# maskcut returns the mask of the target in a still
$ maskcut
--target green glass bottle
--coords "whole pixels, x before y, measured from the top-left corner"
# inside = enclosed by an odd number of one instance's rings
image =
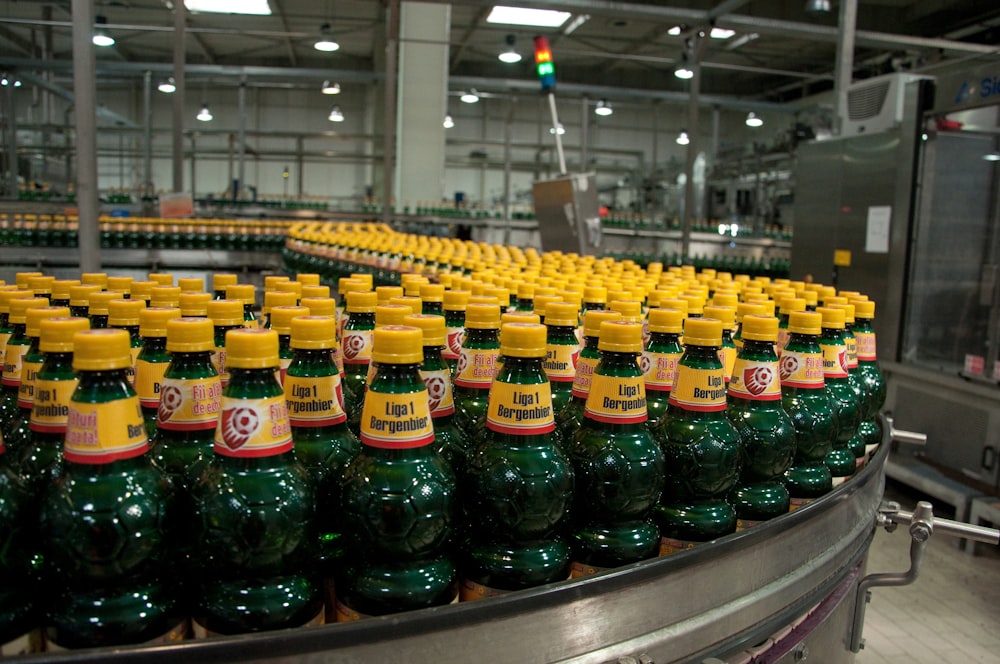
[[[861,380],[868,395],[867,410],[857,432],[864,440],[867,455],[871,455],[881,442],[883,431],[878,417],[886,397],[886,382],[877,360],[876,334],[873,325],[875,313],[875,302],[857,299],[851,301],[855,306],[855,321],[854,332],[857,344],[857,357]]]
[[[119,293],[102,290],[90,293],[88,297],[88,311],[87,315],[90,319],[91,329],[108,329],[109,305],[110,301],[120,299]]]
[[[7,343],[13,332],[13,327],[9,320],[10,308],[10,300],[15,299],[28,298],[32,297],[32,293],[18,290],[14,287],[5,286],[0,288],[0,358],[5,355]]]
[[[816,312],[822,315],[822,329],[819,341],[819,345],[823,355],[825,389],[833,407],[835,420],[837,424],[837,434],[833,447],[827,454],[824,460],[832,474],[834,488],[842,483],[856,471],[857,466],[854,455],[849,446],[861,420],[861,406],[857,393],[851,384],[849,376],[846,343],[844,336],[845,314],[843,310],[830,307],[818,307]]]
[[[543,368],[550,382],[552,394],[552,403],[554,412],[560,412],[572,399],[572,386],[576,371],[577,360],[581,351],[581,346],[576,336],[576,328],[578,323],[579,307],[571,303],[561,302],[553,302],[546,305],[546,326],[547,330],[546,355]]]
[[[91,293],[100,291],[100,287],[95,285],[80,284],[70,287],[70,309],[72,317],[79,317],[88,318],[89,304],[89,297]],[[2,311],[2,296],[0,296],[0,311]]]
[[[825,305],[834,308],[838,308],[844,311],[845,318],[844,339],[847,352],[848,381],[859,406],[859,421],[858,426],[848,443],[848,447],[854,456],[856,467],[856,472],[861,470],[867,461],[866,441],[860,430],[870,408],[868,392],[862,378],[857,353],[857,342],[853,327],[855,323],[855,304],[838,302]]]
[[[361,413],[366,395],[366,385],[371,359],[373,331],[375,326],[374,313],[378,302],[376,293],[372,291],[349,291],[346,296],[347,304],[345,313],[347,317],[341,338],[341,348],[344,359],[345,371],[344,382],[349,392],[354,395],[354,403],[348,403],[348,414]]]
[[[562,440],[571,440],[576,431],[583,423],[585,407],[596,367],[601,357],[599,347],[600,326],[602,322],[612,320],[621,320],[621,313],[606,310],[587,310],[584,315],[584,344],[577,361],[577,366],[571,393],[572,399],[556,415],[556,424]]]
[[[471,453],[463,492],[466,532],[461,545],[463,555],[461,600],[468,601],[565,579],[569,570],[571,549],[564,534],[572,504],[574,475],[571,463],[552,438],[555,428],[549,383],[542,368],[546,343],[546,329],[539,324],[507,323],[501,331],[502,354],[506,358],[489,391],[486,429]]]
[[[522,282],[517,285],[515,311],[534,313],[535,284]]]
[[[241,301],[222,299],[224,300],[215,300],[207,306],[208,316],[213,323],[214,330],[215,348],[212,355],[212,360],[219,374],[222,387],[225,388],[229,380],[229,374],[226,364],[226,351],[225,344],[226,336],[229,331],[243,328],[243,306]]]
[[[791,418],[796,431],[796,451],[792,466],[786,471],[784,480],[790,496],[790,511],[797,510],[833,489],[832,475],[824,460],[832,448],[837,434],[837,424],[835,412],[825,389],[822,352],[818,342],[821,331],[822,315],[816,312],[794,311],[789,314],[789,339],[779,363],[783,407]]]
[[[605,310],[607,306],[607,288],[600,286],[586,286],[584,290],[582,302],[582,313],[584,316],[587,311],[596,310]]]
[[[345,470],[343,500],[347,529],[353,536],[345,565],[340,569],[336,583],[338,622],[451,603],[456,596],[456,568],[447,551],[455,516],[456,478],[436,447],[427,390],[417,371],[423,359],[422,330],[404,326],[385,326],[374,331],[372,357],[378,368],[365,400],[361,428],[362,451]]]
[[[683,332],[684,315],[682,311],[675,309],[655,308],[649,310],[647,317],[649,340],[640,358],[640,366],[643,371],[648,413],[647,428],[652,432],[657,430],[666,414],[670,396],[676,378],[678,365],[683,353],[680,338]]]
[[[128,373],[128,378],[133,387],[135,383],[135,369],[138,356],[143,346],[143,341],[139,333],[140,321],[140,312],[147,307],[141,300],[127,300],[119,299],[108,302],[108,328],[122,329],[129,333],[132,363]]]
[[[485,422],[489,390],[495,374],[500,351],[499,333],[500,327],[500,306],[492,304],[469,304],[466,308],[465,337],[455,372],[453,393],[456,407],[455,422],[470,443],[481,439]]]
[[[226,299],[230,299],[239,301],[243,303],[243,326],[248,329],[255,329],[259,327],[259,323],[254,312],[255,298],[255,287],[251,284],[233,284],[226,287]]]
[[[433,315],[445,316],[443,306],[445,289],[443,285],[426,283],[419,286],[419,296],[423,304],[421,313]]]
[[[743,463],[740,480],[729,496],[737,515],[737,531],[789,512],[789,494],[782,480],[794,458],[796,432],[790,417],[783,409],[778,359],[774,349],[778,331],[778,319],[770,316],[748,315],[743,318],[743,348],[737,357],[728,390],[727,416],[740,435]]]
[[[336,300],[329,297],[304,297],[300,304],[308,308],[310,316],[324,316],[332,318],[336,321]],[[341,402],[341,408],[346,411],[346,404],[351,403],[355,396],[348,392],[344,382],[345,372],[343,358],[339,336],[336,336],[334,345],[331,349],[331,357],[338,371],[340,378],[340,390],[339,395]],[[337,335],[337,327],[335,323],[334,331]]]
[[[685,352],[678,365],[678,371],[663,422],[654,434],[664,452],[666,466],[664,494],[655,515],[661,530],[661,555],[673,553],[734,532],[736,525],[735,512],[724,498],[737,482],[740,470],[740,450],[739,435],[726,416],[726,390],[722,365],[718,353],[722,343],[722,323],[714,318],[687,318],[684,331]]]
[[[191,490],[198,533],[196,543],[201,568],[194,609],[196,633],[231,634],[287,628],[323,622],[323,601],[316,562],[315,493],[307,473],[295,456],[286,402],[275,374],[279,367],[278,336],[273,330],[239,329],[226,334],[226,365],[232,376],[223,393],[212,458]]]
[[[719,319],[722,323],[722,345],[720,349],[720,359],[723,364],[725,381],[727,386],[731,379],[733,367],[736,359],[737,351],[732,335],[735,324],[735,307],[713,306],[704,307],[703,313],[704,317]]]
[[[319,543],[319,558],[324,577],[332,578],[335,564],[345,555],[345,540],[341,496],[344,472],[347,465],[360,452],[360,443],[347,426],[347,416],[344,410],[340,375],[330,353],[335,344],[335,319],[331,316],[298,316],[291,320],[291,346],[295,355],[288,368],[284,384],[284,391],[289,410],[289,417],[296,456],[309,474],[316,489],[318,510],[316,518]]]
[[[23,359],[30,347],[31,341],[26,334],[27,311],[32,308],[47,307],[48,300],[41,298],[24,297],[11,300],[9,319],[12,331],[6,345],[2,381],[2,394],[0,394],[0,432],[8,449],[8,460],[19,458],[22,448],[14,443],[11,437],[14,429],[20,423],[20,410],[18,403]]]
[[[650,517],[660,498],[664,479],[664,456],[648,431],[644,378],[637,359],[642,349],[642,324],[619,321],[602,322],[599,346],[603,356],[596,368],[587,402],[583,426],[574,436],[569,447],[569,456],[574,468],[573,549],[571,576],[575,578],[657,556],[660,544],[660,531]]]
[[[55,280],[52,285],[52,295],[50,299],[50,306],[70,307],[70,289],[80,284],[79,280]]]
[[[125,375],[131,361],[128,333],[123,330],[83,330],[74,335],[73,367],[80,379],[70,401],[61,472],[46,493],[40,517],[45,560],[45,577],[50,593],[46,630],[48,639],[61,648],[75,648],[176,640],[184,636],[183,615],[180,607],[171,524],[176,515],[173,489],[168,479],[149,463],[147,438],[138,399]]]
[[[139,335],[143,342],[143,346],[136,359],[136,366],[134,387],[138,395],[149,439],[154,442],[157,433],[156,420],[160,402],[160,393],[164,374],[170,361],[170,357],[166,350],[167,336],[166,321],[182,316],[179,308],[144,308],[139,313]]]
[[[780,356],[788,342],[790,337],[789,326],[789,318],[791,313],[795,311],[806,311],[806,300],[799,298],[784,298],[778,302],[779,322],[778,340],[776,346],[776,353]]]
[[[733,341],[738,353],[742,348],[742,324],[743,318],[747,315],[767,315],[763,306],[755,302],[739,302],[736,308],[736,331],[733,336]]]
[[[277,375],[280,384],[284,385],[286,374],[295,354],[291,346],[291,323],[294,318],[309,315],[309,309],[301,306],[279,306],[273,308],[270,313],[270,328],[278,333],[279,343],[279,358],[280,366]]]

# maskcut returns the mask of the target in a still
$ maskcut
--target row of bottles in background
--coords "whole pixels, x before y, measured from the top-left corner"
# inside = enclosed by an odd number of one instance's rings
[[[646,265],[652,262],[660,262],[669,266],[694,265],[698,270],[706,268],[756,276],[764,276],[772,278],[787,278],[790,272],[790,259],[778,256],[717,255],[707,256],[703,255],[683,256],[677,253],[663,254],[637,250],[617,252],[609,252],[603,255],[619,260],[631,260],[641,265]]]
[[[791,241],[792,231],[775,225],[769,225],[759,232],[755,231],[751,224],[726,223],[713,219],[709,220],[699,219],[692,223],[692,232],[725,235],[732,238],[764,238]],[[602,225],[606,228],[639,230],[680,231],[682,227],[681,220],[677,217],[668,220],[639,213],[611,210],[602,217]]]

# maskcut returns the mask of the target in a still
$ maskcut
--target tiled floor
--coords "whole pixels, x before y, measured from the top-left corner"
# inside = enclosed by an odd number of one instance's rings
[[[857,664],[906,664],[1000,663],[1000,548],[979,544],[978,555],[973,558],[957,547],[954,539],[938,534],[932,536],[918,578],[912,585],[898,588],[874,588],[864,627],[865,648],[856,658]],[[904,526],[892,534],[878,531],[869,554],[868,573],[903,571],[909,567],[909,537]],[[904,509],[911,509],[920,497],[890,483],[885,496],[900,502]],[[943,510],[935,509],[936,516],[950,516]]]

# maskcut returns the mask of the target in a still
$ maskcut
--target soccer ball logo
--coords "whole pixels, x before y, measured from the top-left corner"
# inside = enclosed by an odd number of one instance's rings
[[[440,375],[432,375],[427,377],[424,381],[428,392],[429,407],[432,412],[437,409],[446,393],[446,387],[445,378]]]
[[[652,366],[652,362],[651,358],[647,355],[644,354],[640,356],[639,365],[643,375],[649,374]]]
[[[780,361],[779,367],[781,380],[786,380],[799,371],[800,367],[800,362],[797,356],[790,354],[784,354]]]
[[[846,373],[848,372],[848,362],[846,349],[838,353],[838,358],[839,364],[843,372]]]
[[[353,359],[357,357],[366,346],[366,342],[364,336],[359,334],[352,334],[345,337],[343,350],[344,356],[348,359]]]
[[[581,350],[578,349],[572,353],[571,357],[571,361],[573,369],[575,370],[577,366]]]
[[[159,421],[168,421],[177,410],[181,407],[182,401],[182,392],[178,387],[171,385],[161,387],[160,398],[160,402],[157,417]]]
[[[223,411],[221,419],[223,441],[228,448],[235,450],[245,445],[253,436],[260,427],[260,418],[257,412],[252,408],[238,407]]]
[[[752,368],[744,369],[744,385],[749,393],[756,396],[762,394],[770,384],[774,377],[774,371],[771,367],[763,366]]]
[[[467,368],[469,363],[468,354],[464,353],[461,353],[458,359],[456,369],[456,376],[460,376],[463,375]]]
[[[461,350],[463,331],[458,329],[449,333],[447,339],[449,348],[451,352],[457,355],[460,354]]]

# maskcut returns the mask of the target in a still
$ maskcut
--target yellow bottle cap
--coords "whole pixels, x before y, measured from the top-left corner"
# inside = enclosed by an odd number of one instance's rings
[[[74,336],[76,332],[89,329],[89,320],[81,317],[57,317],[45,319],[40,322],[40,335],[39,350],[44,353],[55,352],[72,352],[74,348]]]
[[[72,287],[80,285],[80,280],[57,280],[53,282],[52,289],[52,299],[66,300],[70,300],[70,290]]]
[[[213,322],[214,326],[225,326],[242,325],[244,322],[244,311],[242,302],[235,300],[214,300],[208,304],[207,309],[208,316]]]
[[[47,297],[51,294],[53,282],[55,281],[55,277],[42,275],[28,278],[28,290],[32,291],[36,296],[43,297],[41,296]]]
[[[449,290],[444,293],[443,298],[443,310],[448,311],[464,311],[468,303],[471,292],[466,290]]]
[[[844,329],[845,325],[845,313],[843,309],[828,307],[819,307],[816,312],[822,315],[822,322],[821,327],[825,329]]]
[[[182,315],[180,308],[168,308],[170,307],[158,308],[150,307],[144,309],[139,312],[139,331],[140,337],[162,338],[166,338],[167,334],[167,329],[166,325],[167,321],[176,318],[180,318]]]
[[[444,286],[439,284],[421,284],[419,290],[419,296],[423,302],[443,303],[444,291]]]
[[[238,284],[238,275],[225,273],[215,273],[212,277],[213,291],[225,291],[228,286]]]
[[[301,306],[279,306],[271,309],[270,314],[270,328],[275,331],[280,335],[291,335],[291,322],[293,318],[301,316],[308,316],[310,313],[308,308]]]
[[[819,300],[817,291],[809,291],[807,290],[802,293],[803,298],[806,302],[807,308],[812,306],[814,309],[817,305]]]
[[[688,301],[680,298],[668,298],[666,299],[661,299],[659,304],[660,308],[674,309],[682,312],[685,318],[688,316]]]
[[[234,284],[226,287],[226,299],[240,300],[245,305],[253,305],[255,302],[255,287],[251,284]]]
[[[716,306],[706,306],[703,311],[704,317],[712,318],[720,320],[725,328],[732,328],[735,323],[735,316],[736,312],[735,307],[721,306]]]
[[[376,327],[391,325],[398,326],[405,325],[404,320],[407,316],[415,315],[409,304],[386,304],[375,306],[375,323]]]
[[[789,314],[793,311],[802,311],[806,310],[806,299],[791,297],[787,297],[778,301],[778,309],[781,314]]]
[[[688,306],[688,316],[697,316],[702,314],[705,304],[705,298],[700,295],[693,294],[687,293],[689,294],[682,294],[679,299],[687,300]]]
[[[296,281],[304,286],[316,286],[320,285],[320,275],[315,273],[297,273],[295,281]]]
[[[524,282],[518,282],[516,289],[517,299],[533,299],[535,295],[535,284]]]
[[[10,313],[10,302],[15,299],[33,299],[33,295],[30,291],[16,290],[7,290],[3,291],[0,291],[0,313]]]
[[[108,276],[107,281],[106,290],[131,294],[131,288],[135,278],[127,276]]]
[[[121,299],[121,293],[108,291],[98,291],[90,293],[88,304],[88,315],[92,316],[97,315],[109,316],[109,303],[113,300]]]
[[[179,296],[179,305],[184,317],[203,317],[207,316],[207,305],[212,299],[212,294],[203,292],[182,292]]]
[[[70,312],[68,307],[60,307],[44,306],[40,307],[29,308],[26,312],[26,336],[33,338],[40,338],[41,331],[40,324],[42,320],[54,318],[65,318],[70,316]]]
[[[746,315],[767,315],[765,307],[759,303],[753,302],[741,302],[737,304],[736,311],[736,321],[741,322]]]
[[[244,369],[255,369],[276,368],[280,366],[278,333],[273,329],[260,329],[241,328],[227,331],[225,339],[226,357],[226,367]]]
[[[169,287],[174,285],[174,276],[170,273],[148,273],[148,280],[155,282],[161,286]]]
[[[607,296],[609,307],[611,302],[618,301],[632,301],[633,297],[631,291],[620,289],[609,289],[607,292]]]
[[[561,302],[551,302],[546,305],[545,322],[546,326],[576,327],[578,323],[579,308],[573,303]]]
[[[296,306],[296,295],[292,292],[267,291],[264,295],[264,310],[269,311],[273,308],[279,306]]]
[[[790,333],[813,335],[818,335],[821,333],[822,319],[822,313],[805,311],[796,311],[789,314],[789,324],[788,329]]]
[[[642,307],[640,303],[636,301],[626,300],[613,300],[608,304],[609,309],[616,311],[622,314],[624,320],[630,322],[641,322],[642,318]]]
[[[829,307],[842,309],[844,312],[846,325],[850,325],[855,322],[856,308],[855,304],[851,303],[841,303],[831,303],[827,305]]]
[[[743,317],[741,336],[745,339],[758,341],[773,342],[777,341],[778,329],[778,320],[776,317],[753,314],[748,314]]]
[[[329,286],[321,285],[302,285],[300,292],[301,299],[310,298],[330,298],[330,290]]]
[[[160,307],[179,307],[181,290],[178,286],[155,286],[150,291],[150,305]]]
[[[684,341],[685,345],[721,347],[722,341],[722,333],[723,325],[721,320],[710,318],[688,318],[685,323],[684,328]]]
[[[499,303],[503,304],[506,303],[509,305],[510,299],[510,293],[508,289],[504,287],[492,287],[485,290],[485,295],[496,297]]]
[[[22,290],[28,290],[29,288],[28,282],[32,278],[38,276],[43,276],[43,272],[19,272],[15,274],[15,283],[18,288]]]
[[[102,290],[107,286],[107,273],[82,273],[80,279],[82,284],[87,285],[99,285]]]
[[[73,369],[77,371],[95,371],[125,369],[129,368],[132,363],[129,333],[124,330],[118,329],[79,330],[73,337],[74,350]]]
[[[363,291],[368,290],[366,283],[362,280],[356,279],[349,277],[342,277],[338,279],[338,293],[345,298],[348,292],[355,291]]]
[[[648,328],[651,333],[665,333],[682,334],[683,330],[684,316],[683,312],[677,309],[655,308],[648,311]]]
[[[540,324],[541,319],[538,315],[531,312],[519,311],[515,311],[513,312],[505,312],[501,314],[501,326],[507,323],[512,323],[516,322],[521,323]]]
[[[288,276],[282,275],[270,275],[265,277],[264,278],[264,283],[265,293],[275,290],[277,283],[291,280]],[[232,283],[238,283],[235,279]],[[225,285],[231,285],[230,283]]]
[[[486,304],[499,307],[501,304],[495,296],[477,295],[471,295],[469,298],[468,304]],[[502,305],[506,307],[510,304],[506,302]]]
[[[423,357],[423,334],[421,329],[407,326],[387,326],[375,329],[372,350],[372,361],[377,363],[414,364],[422,363]]]
[[[608,294],[606,288],[601,286],[588,286],[584,288],[583,297],[583,302],[590,304],[606,304]]]
[[[141,300],[129,300],[118,299],[112,300],[108,304],[108,325],[114,327],[137,326],[141,323],[139,317],[141,310],[145,308],[145,302]]]
[[[546,353],[546,329],[544,325],[525,323],[509,323],[502,326],[500,334],[501,355],[513,357],[544,357]]]
[[[587,310],[584,315],[584,335],[588,337],[599,337],[602,323],[607,321],[622,320],[622,313],[610,310]]]
[[[177,284],[181,289],[183,293],[200,293],[204,292],[204,281],[200,278],[180,278],[177,280]]]
[[[398,286],[378,286],[375,290],[377,296],[378,304],[387,304],[395,297],[404,297],[404,291],[402,287]]]
[[[306,316],[297,316],[291,320],[291,333],[290,346],[294,349],[332,349],[336,344],[336,322],[332,316],[321,316],[310,315]]]
[[[309,309],[309,315],[313,317],[336,317],[336,302],[333,298],[327,297],[303,297],[300,304]]]
[[[485,304],[473,303],[466,306],[466,320],[465,327],[468,329],[499,329],[500,325],[500,309],[499,305],[493,304]]]
[[[545,317],[548,304],[560,301],[557,295],[551,294],[537,294],[539,289],[536,289],[536,294],[533,300],[533,308],[534,312],[543,318]]]
[[[847,297],[839,296],[832,296],[824,298],[823,305],[828,307],[832,305],[839,304],[847,304],[849,300]]]
[[[712,299],[712,306],[720,307],[731,307],[736,308],[739,299],[735,292],[716,291]]]
[[[416,327],[422,330],[423,346],[432,346],[437,347],[444,346],[446,341],[446,332],[445,321],[443,317],[439,315],[429,314],[411,314],[404,317],[402,324],[406,326]]]
[[[202,352],[211,351],[215,349],[214,328],[211,321],[206,318],[181,317],[171,319],[166,322],[167,334],[166,351],[171,352]]]
[[[423,301],[419,297],[410,295],[405,295],[407,296],[395,297],[390,300],[389,304],[408,306],[413,314],[418,314],[422,312]]]
[[[275,284],[274,290],[278,292],[290,292],[295,294],[297,302],[301,297],[302,284],[300,282],[287,280],[289,281],[280,281]],[[226,297],[229,297],[228,293]]]
[[[350,313],[373,313],[378,302],[377,294],[372,291],[365,291],[355,290],[347,292],[346,297],[346,310]]]
[[[875,302],[868,300],[852,300],[852,302],[855,306],[855,314],[856,318],[865,319],[874,319],[875,315]]]
[[[640,353],[642,349],[642,324],[619,320],[617,321],[605,321],[601,323],[598,347],[600,351],[634,353]]]
[[[130,298],[149,302],[151,296],[152,288],[157,287],[156,282],[148,281],[132,281],[130,288]]]

